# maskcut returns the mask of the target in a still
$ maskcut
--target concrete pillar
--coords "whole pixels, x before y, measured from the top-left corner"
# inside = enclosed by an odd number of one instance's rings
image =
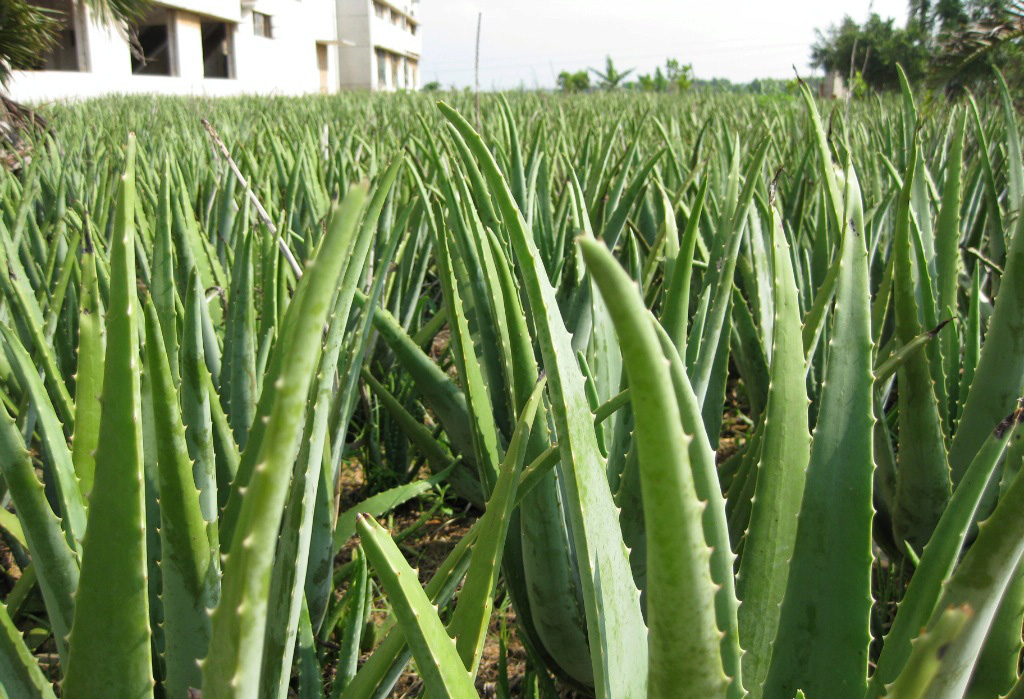
[[[370,29],[373,15],[372,0],[337,0],[338,63],[339,83],[341,89],[368,89],[373,90],[377,88],[377,66]]]
[[[172,29],[172,37],[176,44],[177,68],[176,75],[188,81],[200,82],[204,77],[204,64],[203,59],[201,19],[198,15],[181,11],[175,11],[171,19]]]
[[[131,61],[128,41],[122,29],[102,21],[87,5],[83,8],[84,16],[83,26],[86,39],[85,43],[86,59],[89,72],[102,75],[106,78],[118,79],[131,75]]]

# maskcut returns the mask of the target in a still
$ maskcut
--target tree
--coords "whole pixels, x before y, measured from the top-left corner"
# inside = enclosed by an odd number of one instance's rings
[[[849,75],[852,58],[855,69],[860,69],[865,84],[874,90],[895,89],[899,87],[897,64],[901,65],[911,82],[922,79],[928,70],[929,52],[921,29],[916,21],[903,28],[894,27],[894,18],[884,19],[874,12],[862,26],[847,15],[839,26],[832,25],[826,32],[817,31],[817,40],[812,47],[811,66],[829,71],[836,71],[843,75]],[[857,54],[853,55],[855,45]]]
[[[970,18],[964,5],[963,0],[937,0],[935,7],[935,15],[939,22],[939,28],[941,33],[948,33],[963,28],[968,22]]]
[[[672,89],[682,92],[687,90],[693,85],[693,68],[692,64],[681,65],[678,59],[670,58],[666,60],[666,66],[667,80]]]
[[[6,86],[13,70],[30,68],[35,66],[43,55],[54,46],[61,26],[61,12],[35,6],[24,0],[0,0],[0,86]],[[119,24],[130,24],[143,15],[150,5],[150,0],[83,0],[99,18]]]
[[[627,76],[633,72],[633,67],[623,72],[617,70],[611,57],[607,55],[606,60],[606,67],[604,73],[593,68],[589,68],[599,79],[599,86],[604,89],[614,89],[618,87]]]
[[[931,8],[931,0],[909,0],[908,5],[908,19],[916,22],[921,29],[927,33],[930,32],[933,19]]]
[[[570,93],[582,92],[588,90],[590,86],[590,77],[586,70],[576,71],[577,72],[562,71],[557,78],[557,82],[558,86],[563,92]]]
[[[968,5],[961,7],[964,21],[950,27],[941,40],[938,51],[932,59],[931,76],[934,83],[943,84],[949,94],[958,93],[966,87],[981,84],[991,77],[995,68],[1002,71],[1010,87],[1020,89],[1024,84],[1024,3],[1020,0],[969,0]]]

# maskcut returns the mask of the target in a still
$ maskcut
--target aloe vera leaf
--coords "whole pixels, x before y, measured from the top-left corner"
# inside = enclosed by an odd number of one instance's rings
[[[53,342],[58,323],[62,316],[64,304],[72,277],[76,269],[78,261],[74,252],[78,249],[81,236],[80,232],[76,231],[67,244],[62,240],[52,246],[54,251],[65,249],[63,261],[56,277],[52,283],[53,287],[50,291],[50,301],[46,309],[44,335],[49,342]],[[56,353],[58,360],[64,360],[61,351],[57,348]]]
[[[215,450],[214,428],[211,408],[213,403],[218,403],[215,395],[211,401],[210,380],[204,357],[200,304],[203,303],[197,272],[191,271],[186,292],[180,370],[180,395],[181,415],[185,430],[186,445],[192,462],[192,475],[199,493],[202,515],[207,527],[207,539],[219,550],[218,461],[237,464],[237,449],[229,433],[225,435],[220,448]],[[226,473],[224,480],[231,482]]]
[[[472,676],[476,675],[493,607],[493,598],[498,578],[499,566],[514,505],[516,488],[527,451],[527,443],[542,396],[545,382],[542,378],[521,412],[492,493],[481,521],[479,533],[471,555],[470,564],[455,612],[448,626],[448,633],[455,640],[459,655]]]
[[[400,627],[395,627],[386,637],[361,667],[342,695],[347,699],[358,697],[387,696],[410,656]],[[424,589],[431,602],[438,607],[444,607],[451,598],[469,565],[468,553],[481,531],[480,519],[467,531],[441,564]],[[537,476],[552,467],[557,460],[558,450],[553,446],[527,467],[523,469],[516,492],[516,506],[520,505],[523,498],[537,482]],[[352,511],[360,509],[358,505]]]
[[[0,267],[3,273],[0,277],[0,286],[9,304],[17,327],[22,330],[21,337],[27,349],[35,355],[35,363],[41,366],[44,381],[60,420],[69,434],[74,431],[73,405],[66,384],[60,374],[53,348],[45,335],[43,318],[28,282],[15,264],[16,255],[8,251],[5,255],[3,241],[6,231],[0,225]]]
[[[284,698],[287,694],[304,589],[324,590],[324,596],[329,595],[330,566],[333,550],[327,537],[322,543],[324,551],[315,552],[319,562],[314,571],[309,569],[317,492],[320,486],[333,482],[333,478],[322,479],[321,475],[327,444],[331,403],[349,309],[344,296],[339,294],[332,309],[320,362],[312,401],[313,409],[307,413],[302,442],[294,468],[284,513],[284,523],[278,544],[271,581],[270,602],[261,679],[261,695]],[[388,265],[398,236],[393,236],[381,264]],[[373,284],[379,286],[385,276],[380,274]],[[359,355],[354,363],[361,365],[363,360]]]
[[[280,311],[285,315],[279,323],[278,339],[271,357],[253,421],[247,437],[247,447],[242,453],[221,520],[221,533],[222,547],[232,545],[234,528],[240,514],[243,490],[249,482],[262,451],[262,443],[267,429],[266,420],[276,399],[277,383],[286,368],[284,355],[291,343],[294,328],[300,321],[298,311],[305,286],[299,284],[290,302],[277,304]],[[344,262],[342,278],[338,281],[339,294],[352,295],[363,271],[362,262],[365,258],[372,232],[376,229],[379,215],[404,159],[398,156],[391,164],[378,183],[367,207]],[[287,284],[279,284],[279,293],[285,293]]]
[[[43,674],[36,659],[25,643],[24,638],[9,616],[6,606],[0,604],[0,688],[10,696],[27,699],[55,699],[55,695],[52,687]]]
[[[872,405],[873,377],[871,367],[873,348],[870,327],[868,258],[862,231],[851,225],[846,227],[839,256],[841,263],[835,293],[836,301],[818,417],[814,430],[796,536],[764,696],[786,698],[799,688],[809,697],[848,697],[859,699],[865,692],[870,639],[872,543],[873,416]],[[853,210],[860,206],[860,194],[852,168],[846,179]]]
[[[402,220],[393,223],[389,195],[404,164],[404,155],[393,159],[377,184],[356,238],[351,259],[344,269],[337,304],[338,312],[347,316],[362,279],[374,263],[368,262],[371,245],[378,234],[383,235],[385,230],[392,229],[379,262],[381,269],[387,269],[391,264],[399,238],[397,234],[405,225]],[[355,339],[350,343],[340,389],[336,392],[330,415],[331,442],[340,445],[344,441],[355,404],[359,375],[355,368],[361,364],[369,346],[372,319],[365,313],[362,320],[357,326]],[[370,287],[370,307],[378,306],[386,274],[380,274]],[[343,450],[339,448],[331,453],[330,475],[333,479],[340,465]]]
[[[711,442],[713,449],[717,450],[725,408],[726,387],[730,366],[730,354],[732,342],[732,335],[733,315],[730,302],[730,311],[723,324],[721,333],[718,341],[719,347],[716,353],[704,398],[702,405],[702,414],[704,422],[704,428]]]
[[[697,304],[691,323],[690,329],[687,335],[687,340],[685,350],[685,358],[688,374],[691,378],[698,357],[698,353],[703,334],[709,308],[709,304],[713,289],[706,287],[698,299]]]
[[[366,557],[361,548],[357,548],[358,556],[355,560],[356,568],[354,579],[346,593],[349,609],[345,617],[338,663],[331,695],[338,698],[356,674],[360,650],[360,642],[366,620],[368,585],[368,573]]]
[[[162,324],[164,346],[169,349],[168,360],[172,375],[176,383],[179,382],[177,324],[168,319],[177,319],[177,309],[179,305],[174,279],[175,275],[172,234],[173,214],[171,208],[171,186],[170,159],[166,157],[161,179],[152,250],[152,263],[150,291],[159,317],[165,319]]]
[[[445,231],[440,223],[435,228],[435,247],[441,283],[448,312],[452,351],[454,359],[464,386],[469,420],[471,426],[476,464],[485,495],[489,494],[495,483],[500,457],[495,416],[479,363],[474,352],[465,311],[453,270],[454,261],[450,255]]]
[[[512,113],[507,101],[503,95],[498,95],[499,106],[509,137],[508,155],[509,159],[509,177],[511,190],[519,208],[526,209],[526,181],[518,130]]]
[[[1016,121],[1016,115],[1017,111],[1005,80],[1000,71],[997,67],[994,71],[999,87],[1000,100],[1003,112],[1006,134],[1007,158],[1006,156],[1008,192],[1008,203],[1007,213],[1011,218],[1018,214],[1024,201],[1024,162],[1022,162],[1022,151]]]
[[[681,354],[685,349],[690,300],[690,290],[693,268],[693,259],[696,240],[699,235],[699,227],[710,177],[704,177],[690,211],[689,218],[672,269],[667,285],[664,305],[660,320]]]
[[[938,327],[938,320],[933,279],[935,275],[929,262],[923,242],[923,234],[912,220],[912,241],[915,255],[914,264],[920,301],[921,317],[925,327]],[[929,343],[924,348],[928,360],[927,365],[930,373],[945,444],[949,444],[949,422],[945,418],[948,399],[943,371],[942,343]]]
[[[204,288],[225,287],[225,276],[215,255],[213,255],[207,238],[201,234],[195,213],[187,195],[191,188],[186,186],[184,176],[177,162],[172,161],[172,174],[175,179],[175,189],[178,194],[175,198],[176,212],[180,217],[176,222],[176,227],[180,226],[178,233],[181,237],[180,242],[186,244],[192,255]],[[210,310],[210,317],[215,326],[219,327],[223,321],[223,313],[220,305],[214,304]],[[179,257],[183,253],[176,240],[176,246]],[[185,287],[183,279],[180,286]]]
[[[177,282],[179,288],[188,289],[188,276],[193,269],[199,277],[202,290],[210,287],[209,279],[197,262],[197,254],[191,241],[190,227],[182,210],[181,197],[172,197],[171,207],[173,213],[171,233],[177,262],[176,269],[178,277]],[[222,362],[221,351],[217,334],[215,330],[215,321],[218,326],[221,318],[221,310],[218,304],[204,303],[200,305],[205,360],[214,384],[219,386]],[[178,186],[184,191],[184,187],[179,182]]]
[[[828,216],[830,226],[837,232],[845,229],[845,223],[841,221],[844,208],[843,192],[836,178],[827,136],[813,97],[807,84],[801,81],[800,86],[801,95],[811,121],[812,136],[818,155],[820,173],[825,184],[825,210]]]
[[[1005,254],[1005,234],[1004,215],[1000,202],[1000,189],[997,187],[988,138],[976,104],[972,96],[968,94],[968,101],[975,126],[978,142],[978,152],[982,166],[982,170],[985,187],[989,236],[988,241],[988,255],[998,264],[1002,262]]]
[[[481,387],[489,388],[487,414],[493,414],[493,422],[506,436],[512,432],[509,403],[504,376],[507,372],[508,344],[503,322],[505,317],[498,312],[502,304],[502,289],[491,281],[496,277],[492,259],[480,243],[481,224],[473,211],[459,216],[459,198],[452,186],[447,186],[450,226],[444,228],[439,220],[432,228],[436,236],[445,236],[443,248],[435,242],[435,255],[438,259],[451,257],[444,262],[451,268],[453,286],[465,300],[460,297],[459,302],[472,317],[477,343],[470,336],[453,333],[453,350],[458,350],[456,361],[458,367],[463,349],[469,354],[479,351],[480,368],[465,367],[472,374],[481,376],[482,385],[473,380],[466,388]],[[461,190],[463,201],[471,197],[462,182]],[[458,329],[460,321],[448,325],[453,332]],[[451,305],[446,296],[446,305],[451,320]],[[463,314],[468,328],[469,314]],[[467,397],[472,401],[475,388]],[[450,232],[453,248],[447,237]],[[468,375],[462,380],[468,383]]]
[[[600,423],[604,421],[624,407],[630,404],[629,388],[627,387],[600,405],[593,411],[595,423]]]
[[[827,320],[827,312],[832,303],[836,290],[842,257],[837,255],[828,268],[823,281],[816,293],[812,304],[805,317],[802,333],[803,343],[805,353],[810,361]]]
[[[89,500],[90,517],[83,542],[81,575],[75,597],[75,614],[69,638],[69,656],[62,688],[66,696],[86,699],[104,697],[152,697],[154,685],[151,654],[144,497],[140,384],[135,265],[135,137],[129,134],[125,171],[119,184],[112,245],[110,251],[111,271],[101,416],[94,485]]]
[[[872,337],[876,343],[880,342],[882,330],[887,316],[892,293],[895,264],[895,255],[890,254],[885,266],[881,282],[872,304]]]
[[[927,354],[911,355],[897,371],[899,417],[896,507],[893,516],[897,541],[906,541],[917,551],[923,550],[949,498],[950,488],[946,449]],[[916,142],[911,145],[912,155],[899,199],[892,254],[896,257],[894,276],[894,296],[897,340],[905,346],[921,333],[912,263],[911,220],[910,201],[917,159]],[[923,279],[927,278],[924,270],[919,270]]]
[[[94,453],[98,443],[101,408],[99,400],[103,385],[104,325],[96,271],[96,252],[87,226],[81,258],[82,273],[79,288],[78,348],[75,393],[75,427],[72,442],[72,459],[82,495],[87,498],[92,488],[95,468]]]
[[[757,148],[749,163],[744,176],[744,183],[731,219],[724,228],[720,225],[716,237],[715,247],[710,262],[705,289],[710,290],[712,294],[706,322],[697,351],[697,356],[691,376],[694,391],[703,407],[709,387],[725,324],[730,312],[735,271],[744,225],[755,188],[758,183],[770,140],[766,138]]]
[[[740,465],[727,493],[727,513],[730,541],[738,558],[742,563],[742,551],[746,533],[749,525],[753,498],[758,476],[757,465],[760,459],[764,430],[762,421],[752,433],[743,452]]]
[[[958,483],[965,469],[979,448],[988,425],[994,424],[1014,406],[1018,398],[1024,391],[1024,283],[1024,217],[1021,215],[1009,249],[995,302],[995,306],[984,340],[973,380],[969,385],[962,414],[953,438],[949,457],[954,483]]]
[[[684,432],[691,437],[688,449],[695,491],[703,507],[701,516],[704,538],[711,550],[710,561],[710,574],[715,587],[715,613],[717,626],[721,634],[720,648],[723,669],[730,682],[725,696],[729,699],[737,699],[744,694],[741,676],[741,654],[737,616],[738,604],[735,588],[734,567],[735,559],[730,542],[725,499],[722,493],[715,453],[705,432],[696,398],[685,372],[685,368],[671,339],[658,323],[653,323],[669,366]]]
[[[625,225],[629,213],[639,199],[640,195],[646,184],[651,171],[664,154],[666,149],[662,148],[658,150],[652,155],[637,169],[612,214],[607,220],[601,231],[600,237],[610,249],[615,249]]]
[[[67,635],[71,627],[74,611],[74,594],[79,582],[79,566],[62,530],[60,521],[54,514],[47,503],[42,486],[36,476],[27,450],[15,423],[5,408],[0,408],[0,465],[9,493],[14,504],[33,560],[32,567],[36,572],[50,623],[53,629],[61,662],[67,659]]]
[[[973,612],[967,607],[951,607],[942,611],[934,627],[915,638],[912,651],[900,674],[887,689],[887,696],[891,699],[922,699],[935,678],[948,654],[950,644],[962,633]]]
[[[377,517],[424,493],[444,480],[457,463],[452,463],[442,471],[430,477],[395,487],[368,497],[339,515],[335,528],[334,539],[335,552],[339,551],[356,532],[355,522],[359,513],[364,513]]]
[[[464,137],[485,175],[510,237],[530,305],[548,377],[555,425],[559,436],[561,467],[569,502],[569,518],[579,559],[591,651],[598,697],[643,695],[646,683],[642,668],[646,668],[645,631],[625,549],[616,521],[615,512],[584,392],[582,376],[571,348],[571,339],[558,312],[554,290],[538,260],[536,247],[494,159],[479,136],[458,112],[439,102],[442,113]],[[598,575],[603,589],[604,607],[598,607]],[[604,638],[615,639],[613,648]]]
[[[783,600],[797,535],[798,515],[804,491],[805,473],[810,455],[810,437],[808,425],[806,377],[798,298],[788,244],[778,212],[771,206],[774,282],[774,328],[771,376],[762,442],[751,512],[737,582],[737,594],[741,602],[738,613],[741,645],[745,651],[742,668],[744,685],[753,698],[759,697],[768,669],[773,641],[779,625],[780,604]]]
[[[303,598],[299,623],[298,645],[297,650],[299,671],[298,694],[299,699],[324,699],[324,690],[322,676],[322,671],[318,657],[308,609]]]
[[[432,434],[430,430],[412,416],[394,396],[370,374],[369,370],[364,367],[360,370],[363,380],[414,445],[423,453],[435,474],[447,468],[454,461],[447,451]],[[461,464],[449,473],[448,480],[457,493],[468,492],[474,493],[477,498],[482,498],[478,476]]]
[[[957,393],[958,401],[956,414],[958,431],[968,395],[976,373],[980,358],[982,344],[981,317],[980,265],[976,265],[972,277],[968,305],[967,321],[963,334],[963,351],[961,359],[962,367],[959,388]]]
[[[647,548],[647,590],[649,637],[648,688],[654,695],[706,697],[724,695],[729,680],[722,669],[719,633],[715,617],[715,588],[710,573],[711,552],[698,525],[701,508],[693,482],[688,445],[693,438],[684,432],[670,372],[662,358],[659,336],[646,319],[644,306],[629,278],[602,244],[592,240],[579,240],[588,267],[602,293],[616,326],[630,385],[630,394],[635,418]],[[691,599],[692,604],[678,605],[679,598]],[[688,677],[683,689],[678,682],[680,675]]]
[[[1024,612],[1024,569],[1018,561],[1018,568],[1005,592],[973,672],[965,699],[978,699],[998,696],[1010,699],[1015,685],[1020,683],[1018,671],[1022,643],[1017,628],[1021,626],[1021,620]]]
[[[86,529],[86,510],[74,467],[71,453],[68,447],[61,424],[51,403],[37,369],[12,329],[0,322],[0,340],[16,376],[30,398],[38,419],[37,426],[41,444],[55,484],[60,506],[61,523],[66,532],[70,546],[77,551]]]
[[[947,318],[934,328],[926,331],[917,336],[909,343],[900,347],[873,369],[874,378],[876,385],[881,385],[893,375],[907,361],[926,346],[931,340],[935,338],[946,325],[951,322],[952,318]],[[955,333],[948,333],[948,335],[956,339]]]
[[[594,678],[585,617],[585,611],[576,557],[572,548],[572,535],[566,520],[566,505],[562,496],[562,479],[553,469],[536,474],[534,489],[525,492],[526,484],[520,484],[522,502],[517,513],[521,545],[522,579],[528,610],[524,606],[518,590],[513,591],[517,614],[530,615],[529,621],[536,633],[537,639],[529,638],[539,652],[546,652],[554,661],[560,670],[582,684],[591,685]],[[510,550],[515,541],[510,533],[505,557],[515,556]],[[515,572],[506,564],[505,572],[507,583]],[[561,457],[557,447],[552,456],[556,463]]]
[[[942,590],[937,609],[953,606],[968,605],[974,613],[968,621],[962,633],[951,643],[943,662],[925,697],[929,699],[950,699],[964,696],[971,675],[1002,598],[1011,581],[1024,552],[1024,513],[1019,506],[1024,494],[1024,476],[1021,471],[1013,480],[991,516],[979,525],[978,536]],[[933,628],[938,621],[934,615],[928,627]],[[1019,411],[1015,418],[1018,422],[1022,416]]]
[[[0,512],[0,528],[20,546],[27,549],[28,545],[24,535],[24,531],[20,522],[16,514],[3,508]],[[24,577],[24,571],[22,571],[22,577]],[[8,607],[10,604],[8,597]]]
[[[1019,563],[1004,594],[971,677],[966,699],[984,699],[988,697],[1007,695],[1018,680],[1019,660],[1023,644],[1020,630],[1024,620],[1024,561]],[[1016,429],[1011,438],[1006,452],[1001,488],[1003,495],[1020,471],[1024,460],[1024,430]]]
[[[152,381],[154,422],[156,439],[160,501],[160,537],[164,648],[163,658],[166,665],[165,690],[169,696],[184,697],[189,689],[201,687],[201,675],[198,660],[206,656],[210,637],[209,610],[215,607],[219,596],[219,549],[209,541],[200,502],[201,495],[195,484],[173,378],[162,339],[162,332],[154,303],[147,299],[144,308],[147,332],[146,366]]]
[[[962,195],[963,152],[966,126],[967,110],[957,110],[953,136],[945,166],[946,173],[941,205],[935,230],[937,297],[938,312],[940,317],[953,318],[957,317],[960,262],[959,250]],[[943,410],[946,415],[955,415],[955,409],[960,349],[956,333],[948,332],[941,340],[946,393],[950,400]]]
[[[393,316],[384,309],[378,307],[373,309],[374,327],[388,346],[395,354],[403,369],[408,372],[415,382],[417,389],[437,416],[457,451],[466,459],[475,459],[465,395],[448,375],[412,340]],[[366,302],[366,295],[357,291],[354,298],[356,305],[363,306]]]
[[[358,671],[341,694],[342,699],[366,699],[388,695],[411,656],[401,624],[395,625]],[[431,579],[423,588],[431,603],[441,609],[448,604],[469,566],[469,552],[480,530],[478,520],[460,540],[441,564]]]
[[[307,265],[294,311],[295,321],[290,339],[288,361],[283,364],[256,465],[241,505],[230,551],[225,562],[221,601],[212,617],[211,653],[203,663],[203,689],[214,698],[256,694],[258,688],[274,549],[286,496],[289,473],[299,448],[298,442],[309,388],[320,351],[322,330],[346,256],[349,252],[366,195],[364,187],[350,189],[335,213],[315,259]]]
[[[369,516],[360,514],[357,520],[357,527],[364,551],[388,595],[395,615],[416,660],[418,669],[427,691],[434,696],[457,699],[477,696],[471,674],[467,671],[458,653],[454,640],[449,637],[427,595],[417,581],[416,572],[410,568],[388,533]]]
[[[452,140],[464,165],[470,182],[473,199],[481,218],[483,224],[491,228],[497,228],[498,222],[487,186],[479,169],[473,160],[463,138],[458,134],[452,134]]]
[[[221,399],[238,448],[244,451],[249,430],[255,416],[257,396],[256,361],[256,331],[253,274],[253,255],[254,235],[246,233],[235,255],[234,266],[228,297],[221,384]]]
[[[750,417],[756,421],[762,415],[766,403],[769,383],[769,362],[765,355],[758,331],[747,303],[738,290],[734,286],[733,311],[731,321],[730,354],[740,373],[750,405]]]

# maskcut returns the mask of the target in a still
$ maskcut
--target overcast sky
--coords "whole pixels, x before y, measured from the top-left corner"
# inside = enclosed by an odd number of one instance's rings
[[[474,43],[478,11],[482,13],[480,88],[552,87],[559,71],[603,67],[605,55],[610,53],[619,69],[634,67],[640,72],[651,72],[669,56],[693,64],[697,78],[724,77],[739,83],[760,77],[791,78],[794,63],[803,76],[810,73],[808,61],[816,30],[840,21],[845,13],[863,21],[871,8],[884,17],[895,17],[901,27],[906,18],[907,0],[834,0],[421,0],[418,11],[423,23],[422,80],[461,87],[473,84]]]

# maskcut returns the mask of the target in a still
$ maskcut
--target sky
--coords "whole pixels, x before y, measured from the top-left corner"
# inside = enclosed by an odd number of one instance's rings
[[[838,23],[846,13],[862,22],[871,10],[885,17],[894,17],[901,27],[906,19],[908,0],[663,0],[422,0],[417,7],[423,30],[422,82],[438,81],[445,87],[474,85],[474,49],[478,13],[482,13],[480,60],[480,85],[482,90],[551,87],[561,70],[604,69],[605,55],[611,55],[619,69],[634,68],[640,73],[649,73],[671,56],[692,64],[697,78],[723,77],[739,83],[758,78],[791,78],[794,64],[803,76],[811,74],[808,61],[816,30]]]

